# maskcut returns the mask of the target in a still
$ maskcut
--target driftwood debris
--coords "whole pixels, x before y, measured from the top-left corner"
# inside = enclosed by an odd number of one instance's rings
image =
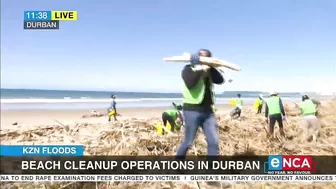
[[[94,110],[91,110],[90,114],[86,115],[83,115],[82,118],[97,117],[101,117],[109,115],[106,113],[103,113],[105,114],[98,112]],[[118,112],[117,115],[117,116],[121,116]]]
[[[241,69],[239,65],[233,64],[226,61],[211,57],[200,57],[200,60],[201,64],[217,67],[225,67],[231,69],[231,70],[240,71]],[[191,56],[191,54],[189,53],[185,53],[181,56],[177,56],[169,57],[164,58],[163,60],[167,62],[190,62]]]
[[[61,122],[54,125],[49,125],[23,128],[24,130],[6,130],[0,132],[0,142],[4,145],[28,145],[39,144],[43,145],[54,144],[65,145],[80,144],[85,145],[85,150],[84,155],[99,155],[103,156],[114,155],[124,155],[139,156],[143,155],[152,156],[164,156],[175,155],[177,149],[183,140],[182,133],[167,135],[158,135],[154,126],[162,120],[159,118],[149,118],[145,120],[141,120],[136,118],[129,118],[117,122],[109,123],[84,123],[69,125],[69,128],[65,128]],[[232,120],[226,120],[223,114],[217,114],[218,118],[219,151],[221,155],[227,155],[242,154],[248,152],[252,152],[257,155],[286,154],[297,155],[335,155],[336,149],[336,119],[335,115],[336,107],[336,100],[328,103],[319,109],[321,115],[321,133],[315,142],[308,142],[299,136],[303,133],[298,126],[302,118],[301,116],[293,117],[288,117],[288,122],[284,128],[287,136],[293,136],[278,140],[268,140],[267,135],[267,128],[265,128],[265,119],[263,115],[256,115],[254,110],[248,109],[244,109],[242,113],[247,118],[242,121]],[[143,188],[153,189],[162,188],[167,188],[167,182],[96,182],[76,182],[65,188],[77,189],[90,188],[104,189]],[[241,188],[258,189],[262,188],[263,184],[267,186],[271,185],[273,189],[292,188],[336,188],[335,183],[329,182],[295,183],[278,182],[277,185],[270,181],[266,181],[263,183],[242,182],[230,183],[232,188]],[[27,182],[13,183],[9,183],[3,182],[1,188],[62,188],[68,184],[65,182],[41,182],[31,183]],[[195,140],[195,147],[189,150],[188,155],[206,155],[207,151],[207,145],[205,136],[200,131]],[[194,189],[197,187],[194,182],[174,182],[174,189],[183,189],[187,188]],[[320,169],[334,169],[332,162],[326,162],[324,166],[316,167],[322,172],[324,171]],[[199,186],[203,188],[215,188],[200,182]],[[275,130],[275,135],[279,135],[278,126]]]

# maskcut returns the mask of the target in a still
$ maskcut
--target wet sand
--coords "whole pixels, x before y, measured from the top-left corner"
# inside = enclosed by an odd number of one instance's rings
[[[107,116],[100,117],[96,117],[82,118],[83,115],[90,115],[92,110],[1,110],[1,129],[13,129],[23,127],[33,126],[48,125],[59,124],[58,122],[65,124],[81,123],[85,122],[90,123],[107,123]],[[131,108],[119,109],[118,112],[121,116],[117,118],[120,120],[132,118],[143,119],[154,117],[161,117],[163,111],[172,107],[155,107],[151,108],[145,107],[147,108]],[[217,113],[223,114],[228,112],[234,107],[227,105],[218,105],[217,108],[218,109]],[[100,113],[106,113],[106,109],[95,110]],[[17,125],[13,125],[13,123],[17,123]]]

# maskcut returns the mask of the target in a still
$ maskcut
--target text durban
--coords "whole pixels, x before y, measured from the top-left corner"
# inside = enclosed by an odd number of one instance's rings
[[[204,161],[199,161],[196,163],[193,161],[123,161],[119,162],[115,161],[62,161],[22,161],[21,166],[22,170],[59,170],[63,169],[70,170],[111,170],[116,169],[119,167],[124,170],[194,170],[195,168],[199,170],[205,170],[209,169],[218,170],[255,170],[260,169],[260,161],[214,161],[210,162]]]

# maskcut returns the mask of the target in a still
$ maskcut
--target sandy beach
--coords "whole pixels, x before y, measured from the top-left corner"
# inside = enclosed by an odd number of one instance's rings
[[[96,118],[81,118],[82,114],[88,114],[88,111],[2,111],[2,121],[6,122],[9,130],[2,128],[0,139],[1,144],[12,144],[27,145],[38,144],[42,145],[55,144],[63,145],[80,144],[85,146],[84,155],[89,156],[129,155],[136,156],[144,155],[165,156],[174,155],[183,138],[183,132],[167,134],[163,136],[157,134],[155,127],[161,120],[161,114],[165,107],[158,108],[120,109],[121,118],[116,122],[107,123],[106,117]],[[245,106],[242,114],[243,118],[239,120],[227,120],[225,112],[229,111],[232,107],[228,106],[218,106],[217,119],[219,127],[218,133],[220,139],[219,150],[221,155],[247,154],[254,155],[288,154],[297,155],[335,155],[336,149],[335,117],[336,101],[323,103],[319,111],[321,115],[321,135],[316,142],[309,142],[302,137],[303,132],[298,126],[302,118],[301,116],[289,116],[285,126],[286,137],[281,138],[276,128],[276,138],[269,138],[266,124],[263,115],[256,115],[254,110]],[[33,187],[42,188],[46,185],[50,188],[74,188],[111,188],[115,189],[134,188],[146,188],[153,189],[169,187],[169,183],[163,182],[133,183],[135,182],[89,183],[73,182],[69,183],[57,182],[47,184],[38,181]],[[268,181],[259,183],[245,182],[231,183],[228,188],[247,188],[251,189],[270,188],[278,189],[289,188],[336,188],[336,183],[318,183],[276,182]],[[187,155],[205,155],[207,151],[206,137],[200,133],[196,137],[193,146],[189,151]],[[175,188],[195,188],[195,183],[191,182],[170,183]],[[8,183],[3,187],[8,188],[16,186],[20,188],[29,188],[32,183]],[[206,183],[200,183],[201,188],[212,189]],[[328,165],[323,167],[319,166],[318,169],[326,169],[334,167]],[[18,122],[18,126],[11,126],[14,121]],[[64,124],[57,123],[52,119],[57,119]],[[35,125],[35,127],[23,126],[25,124]],[[77,123],[71,125],[70,121]]]
[[[65,124],[84,123],[107,123],[107,119],[106,116],[98,117],[94,117],[82,118],[83,115],[90,115],[90,110],[1,110],[1,129],[21,129],[21,127],[25,127],[43,125],[51,125],[60,123]],[[141,119],[152,118],[161,118],[162,112],[172,107],[144,107],[142,108],[127,108],[119,109],[118,112],[121,116],[117,119],[122,120],[133,118]],[[217,108],[218,109],[217,114],[223,114],[228,112],[234,107],[227,105],[218,105]],[[100,109],[95,111],[103,114],[106,113],[106,109]],[[17,123],[17,125],[13,125],[13,123]]]

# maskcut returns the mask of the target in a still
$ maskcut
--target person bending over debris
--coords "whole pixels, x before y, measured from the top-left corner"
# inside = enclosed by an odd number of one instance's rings
[[[241,97],[241,94],[237,94],[237,98],[235,98],[235,101],[236,107],[232,110],[230,115],[231,117],[232,118],[237,115],[237,118],[240,118],[243,105],[243,101]]]
[[[114,121],[117,121],[117,117],[116,119],[117,113],[116,105],[117,103],[115,102],[116,96],[117,95],[111,95],[112,101],[110,106],[107,111],[108,115],[108,120],[110,123],[112,115],[114,117]]]
[[[307,138],[305,139],[309,140],[312,136],[312,140],[316,140],[316,137],[319,133],[319,128],[320,126],[318,118],[316,117],[317,107],[320,103],[320,102],[310,99],[307,95],[303,95],[305,96],[302,96],[302,101],[299,106],[303,115],[303,119],[300,126],[306,131],[305,135]]]
[[[259,102],[258,111],[257,109],[257,114],[258,114],[262,113],[262,110],[264,103],[263,95],[261,93],[258,97]]]
[[[179,131],[182,125],[183,121],[182,111],[182,107],[181,105],[177,105],[174,103],[173,102],[174,108],[175,109],[169,109],[163,112],[162,116],[163,126],[164,126],[172,132],[176,132]],[[167,128],[167,123],[169,123],[170,129],[168,126]],[[162,134],[166,133],[163,130]]]
[[[311,100],[315,106],[316,110],[315,116],[318,116],[318,108],[321,104],[321,102],[317,100],[309,98],[307,95],[303,95],[306,96],[304,97]]]
[[[208,156],[215,156],[219,154],[219,137],[217,131],[217,125],[214,113],[214,95],[213,84],[224,84],[224,79],[220,72],[216,68],[205,65],[200,65],[199,56],[210,57],[212,56],[210,51],[206,49],[202,49],[196,54],[192,55],[191,64],[185,66],[182,72],[182,77],[185,86],[183,92],[183,111],[185,122],[185,137],[177,152],[176,156],[184,158],[188,150],[191,146],[193,142],[199,127],[203,129],[208,145]]]
[[[270,97],[267,101],[266,103],[265,114],[267,124],[268,122],[268,117],[269,119],[269,131],[272,136],[273,136],[275,123],[278,122],[278,123],[280,130],[280,134],[283,136],[285,136],[283,128],[283,120],[285,120],[285,113],[283,104],[280,97],[279,98],[278,93],[274,92],[272,92],[270,93]]]

